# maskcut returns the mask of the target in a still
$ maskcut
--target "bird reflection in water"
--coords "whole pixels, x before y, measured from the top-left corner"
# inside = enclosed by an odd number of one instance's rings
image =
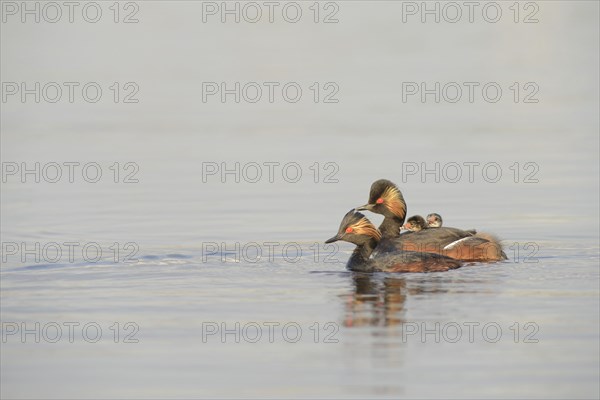
[[[371,326],[391,326],[400,325],[405,322],[405,304],[408,296],[427,295],[434,293],[446,293],[442,282],[437,282],[426,279],[411,279],[408,285],[406,278],[399,276],[394,277],[360,273],[354,273],[352,277],[353,293],[342,295],[345,307],[344,326],[348,327]]]
[[[403,321],[404,305],[406,298],[406,282],[404,278],[398,277],[386,277],[377,279],[371,275],[357,273],[353,275],[354,293],[347,295],[343,295],[345,302],[345,311],[344,326],[348,327],[365,326],[388,326],[401,324]]]

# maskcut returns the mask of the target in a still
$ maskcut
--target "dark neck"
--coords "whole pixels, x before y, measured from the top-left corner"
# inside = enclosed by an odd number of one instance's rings
[[[365,272],[369,272],[373,270],[372,263],[369,259],[370,256],[377,245],[378,241],[373,238],[366,243],[362,245],[357,245],[350,258],[347,263],[347,269],[352,271]]]
[[[381,224],[378,229],[381,233],[383,238],[397,238],[400,234],[400,230],[404,222],[404,218],[390,217],[386,216]]]

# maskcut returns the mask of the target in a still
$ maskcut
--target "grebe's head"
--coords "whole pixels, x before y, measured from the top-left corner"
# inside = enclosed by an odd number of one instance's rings
[[[373,224],[362,214],[353,209],[352,208],[344,217],[341,223],[337,234],[333,237],[324,242],[327,243],[331,243],[340,240],[349,242],[358,245],[362,245],[373,239],[379,241],[381,238],[381,234]]]
[[[443,222],[442,217],[438,214],[436,213],[432,213],[427,215],[427,223],[429,227],[441,227]]]
[[[414,232],[416,232],[426,228],[427,224],[424,218],[418,215],[417,215],[410,217],[402,227],[404,229]]]
[[[402,194],[396,185],[390,181],[385,179],[381,179],[374,182],[371,187],[369,197],[369,202],[366,204],[357,208],[358,211],[364,210],[368,210],[375,213],[381,214],[387,217],[395,217],[400,219],[403,221],[406,215],[406,204]]]

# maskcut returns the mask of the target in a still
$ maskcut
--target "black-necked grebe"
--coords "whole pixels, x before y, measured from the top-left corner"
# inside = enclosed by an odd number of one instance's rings
[[[446,255],[453,258],[470,261],[495,261],[507,259],[499,242],[495,237],[485,234],[477,234],[456,228],[442,227],[400,234],[400,230],[405,219],[407,207],[403,197],[397,186],[389,180],[382,179],[374,182],[371,187],[368,203],[356,210],[367,210],[383,215],[384,219],[379,229],[382,236],[377,252],[388,252],[398,250],[403,250],[434,253]]]
[[[324,243],[330,243],[341,240],[353,243],[356,247],[347,263],[347,269],[360,272],[432,272],[445,271],[461,267],[462,263],[458,260],[438,254],[399,250],[393,252],[381,253],[371,258],[371,255],[381,239],[381,234],[375,226],[362,214],[353,209],[345,215],[335,236],[329,239]]]

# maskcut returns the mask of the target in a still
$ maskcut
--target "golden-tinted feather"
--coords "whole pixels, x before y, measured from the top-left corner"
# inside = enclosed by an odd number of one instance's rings
[[[395,186],[387,186],[381,196],[383,203],[392,213],[400,218],[404,218],[406,214],[406,205],[402,195],[398,188]]]
[[[374,238],[378,241],[381,240],[381,234],[377,228],[364,216],[350,226],[354,233],[362,235],[367,235]]]

